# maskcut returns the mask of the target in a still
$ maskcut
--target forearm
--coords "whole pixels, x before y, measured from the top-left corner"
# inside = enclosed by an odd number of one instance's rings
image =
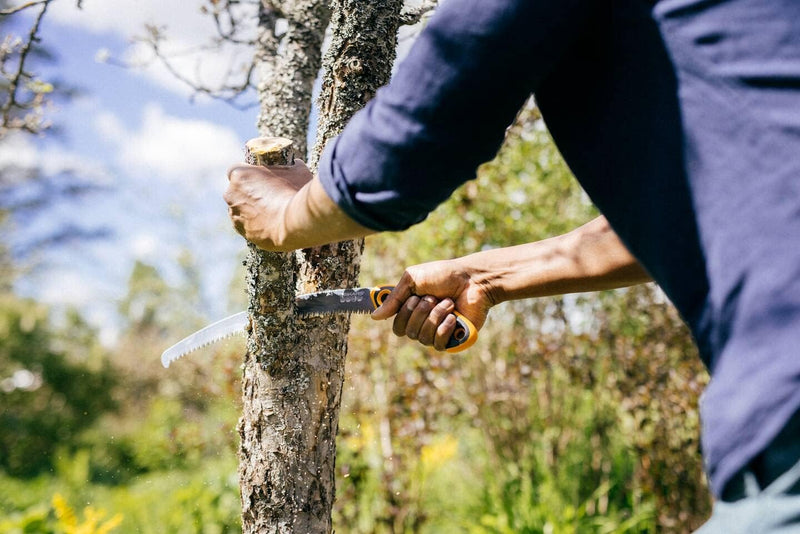
[[[618,238],[604,217],[600,217],[566,234],[541,241],[516,246],[485,251],[456,259],[464,271],[485,288],[493,304],[510,300],[561,294],[618,288],[651,281],[649,276]]]
[[[330,198],[326,193],[316,177],[302,187],[291,199],[283,213],[282,229],[279,247],[282,250],[292,250],[363,237],[375,232],[359,224],[346,215]]]

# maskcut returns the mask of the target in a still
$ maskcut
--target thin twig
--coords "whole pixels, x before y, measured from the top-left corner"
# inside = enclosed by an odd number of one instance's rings
[[[20,5],[2,10],[0,10],[0,15],[5,16],[13,15],[22,11],[40,4],[44,4],[49,3],[50,0],[33,0]]]
[[[251,46],[255,44],[255,39],[241,39],[236,36],[239,31],[239,21],[233,12],[233,7],[241,4],[242,2],[232,0],[227,2],[220,8],[214,8],[212,15],[218,35],[223,40],[235,44]],[[227,31],[223,26],[222,14],[225,13],[230,28]]]
[[[198,83],[183,75],[161,51],[159,44],[155,39],[148,42],[156,58],[169,73],[178,80],[191,88],[198,94],[203,94],[217,100],[225,102],[236,109],[245,110],[253,108],[257,103],[256,102],[241,104],[236,100],[252,86],[252,80],[255,69],[255,63],[250,63],[244,76],[244,80],[239,84],[231,84],[216,88],[211,88]]]
[[[420,5],[414,8],[403,11],[400,15],[401,24],[406,25],[412,25],[418,23],[427,14],[434,10],[438,4],[438,0],[426,0]]]
[[[15,107],[22,109],[26,109],[26,105],[18,101],[18,93],[21,80],[28,77],[24,69],[26,60],[34,42],[38,41],[38,34],[41,23],[52,0],[42,0],[37,3],[43,7],[35,19],[27,38],[20,50],[20,54],[19,61],[16,73],[9,79],[8,99],[1,109],[2,113],[2,124],[3,128],[9,127],[12,123],[11,111]],[[24,122],[18,126],[31,133],[35,133],[36,128]]]

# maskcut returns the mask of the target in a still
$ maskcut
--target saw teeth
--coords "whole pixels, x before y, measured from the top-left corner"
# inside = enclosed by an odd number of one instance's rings
[[[223,340],[231,338],[235,336],[246,335],[246,332],[237,330],[221,336],[210,340],[200,345],[198,345],[190,349],[184,351],[178,354],[171,358],[166,362],[170,364],[180,359],[189,354],[191,354],[199,350]]]
[[[302,310],[298,310],[298,314],[304,317],[320,318],[335,314],[367,314],[372,312],[365,310],[336,310],[320,311]]]
[[[348,312],[343,312],[332,310],[330,311],[299,311],[299,314],[306,317],[317,318],[321,318],[330,315],[338,313],[346,313]]]

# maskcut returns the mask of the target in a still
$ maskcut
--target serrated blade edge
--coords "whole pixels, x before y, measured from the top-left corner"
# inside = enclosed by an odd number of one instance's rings
[[[245,334],[249,323],[248,313],[244,311],[227,317],[209,325],[194,333],[175,344],[163,352],[161,356],[161,363],[166,369],[174,361],[198,349],[236,334]]]
[[[373,288],[353,288],[346,289],[327,290],[298,296],[295,300],[296,308],[299,313],[306,315],[317,315],[340,312],[370,313],[375,310],[370,295]]]

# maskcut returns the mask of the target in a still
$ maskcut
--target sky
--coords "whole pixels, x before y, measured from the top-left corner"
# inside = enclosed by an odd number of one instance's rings
[[[101,192],[63,202],[19,225],[14,231],[21,241],[66,225],[109,230],[108,238],[73,242],[39,251],[35,259],[40,267],[21,278],[16,290],[58,307],[77,305],[100,330],[104,340],[110,344],[116,335],[114,316],[118,300],[125,295],[132,266],[137,259],[156,266],[168,281],[177,281],[177,257],[188,250],[202,268],[205,314],[213,319],[227,312],[227,292],[245,242],[231,229],[223,199],[227,168],[242,159],[244,142],[255,135],[256,108],[241,110],[207,97],[192,98],[193,91],[160,66],[134,37],[144,35],[146,24],[157,24],[167,33],[170,53],[177,53],[176,66],[189,76],[199,76],[205,83],[214,84],[236,59],[236,51],[190,53],[214,34],[211,17],[199,13],[200,2],[82,0],[82,10],[71,0],[54,1],[41,29],[42,44],[56,54],[56,62],[39,73],[59,78],[81,91],[77,97],[53,110],[50,117],[59,128],[58,135],[38,138],[20,135],[0,140],[0,168],[10,163],[21,165],[38,163],[51,173],[70,168],[80,177],[103,187]],[[254,102],[253,94],[243,100]]]

